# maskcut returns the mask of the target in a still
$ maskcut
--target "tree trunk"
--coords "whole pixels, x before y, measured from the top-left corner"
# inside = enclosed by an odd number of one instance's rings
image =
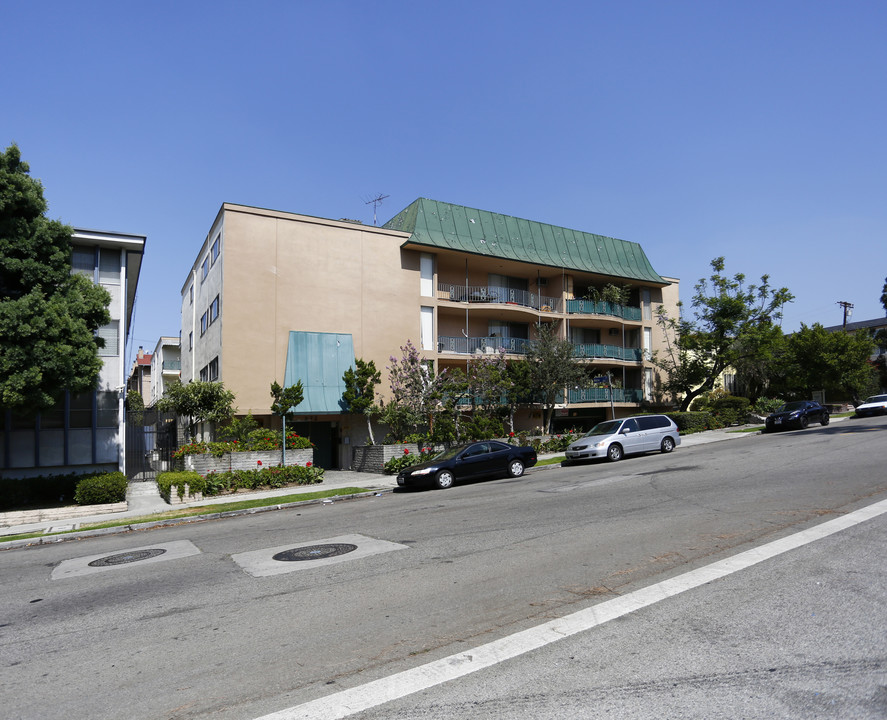
[[[368,433],[371,445],[375,445],[374,437],[372,427],[371,415],[368,413],[365,414],[368,428]]]

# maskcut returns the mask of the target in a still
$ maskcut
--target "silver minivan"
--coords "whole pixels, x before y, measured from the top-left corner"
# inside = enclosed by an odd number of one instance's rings
[[[658,450],[664,453],[670,453],[680,442],[680,435],[676,424],[665,415],[639,415],[626,418],[607,421],[597,424],[580,438],[570,444],[565,453],[567,460],[578,460],[605,457],[611,461],[619,461],[624,455]]]

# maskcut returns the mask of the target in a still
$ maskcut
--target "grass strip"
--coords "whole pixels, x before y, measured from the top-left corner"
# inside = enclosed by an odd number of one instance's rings
[[[548,458],[541,460],[537,460],[536,466],[550,465],[555,464],[559,464],[565,460],[565,456],[561,455],[552,458]]]
[[[48,534],[42,531],[0,537],[0,543],[10,541],[52,536],[92,530],[126,526],[130,525],[206,515],[301,502],[340,496],[346,496],[372,491],[366,488],[349,487],[304,493],[300,493],[204,505],[170,510],[143,516],[123,518],[106,522],[81,524],[77,529]]]

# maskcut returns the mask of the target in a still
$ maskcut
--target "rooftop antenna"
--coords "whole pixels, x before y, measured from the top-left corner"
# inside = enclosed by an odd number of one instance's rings
[[[379,194],[374,198],[364,203],[368,205],[372,203],[374,212],[374,226],[377,225],[376,212],[377,206],[385,199],[389,197],[389,195],[385,195]]]

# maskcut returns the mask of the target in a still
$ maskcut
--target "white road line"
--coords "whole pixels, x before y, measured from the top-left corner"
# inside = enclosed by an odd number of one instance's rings
[[[793,550],[864,522],[887,512],[887,500],[885,500],[797,533],[639,590],[501,639],[403,672],[261,717],[255,720],[336,720],[464,676],[597,626],[609,621]]]

